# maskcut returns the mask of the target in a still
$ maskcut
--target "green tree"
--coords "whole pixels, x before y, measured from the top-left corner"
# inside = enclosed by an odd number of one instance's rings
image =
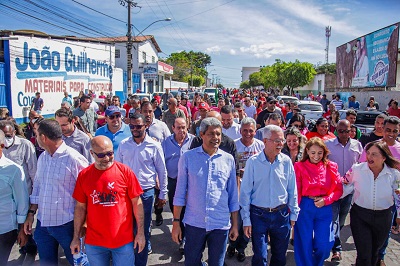
[[[192,83],[192,77],[193,79],[193,86],[195,87],[199,87],[205,84],[205,78],[202,76],[196,75],[190,76],[192,75],[188,75],[184,77],[183,81],[188,83],[190,86]]]
[[[336,64],[334,63],[330,63],[332,64],[325,64],[317,66],[315,66],[315,69],[318,74],[336,74]]]
[[[240,88],[247,89],[251,88],[249,81],[250,80],[248,80],[241,82],[240,87]]]
[[[264,80],[263,76],[261,72],[255,72],[249,75],[249,85],[253,87],[258,86],[264,85]]]

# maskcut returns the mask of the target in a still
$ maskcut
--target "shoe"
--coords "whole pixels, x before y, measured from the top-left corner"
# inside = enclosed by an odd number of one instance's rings
[[[379,260],[377,264],[377,266],[386,266],[386,265],[383,259],[381,260]]]
[[[339,261],[342,260],[341,253],[339,252],[334,252],[331,259],[331,262]]]
[[[161,226],[163,223],[163,219],[162,214],[156,214],[156,223],[155,221],[156,226]]]
[[[239,262],[243,262],[244,261],[246,257],[244,252],[238,252],[237,259]]]
[[[229,245],[227,250],[227,254],[229,258],[232,258],[235,254],[235,248]]]
[[[148,255],[152,254],[153,253],[152,249],[149,249],[148,251]]]
[[[181,255],[184,255],[185,242],[183,241],[182,240],[179,246],[179,251]]]

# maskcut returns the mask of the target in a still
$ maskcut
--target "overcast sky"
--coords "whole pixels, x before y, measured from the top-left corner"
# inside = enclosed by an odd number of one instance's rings
[[[212,57],[212,65],[208,66],[209,78],[213,73],[220,78],[222,84],[228,87],[238,87],[241,81],[241,70],[243,66],[250,66],[272,65],[277,58],[286,61],[298,60],[315,64],[325,61],[325,48],[326,44],[325,29],[328,25],[332,27],[329,52],[329,62],[335,62],[335,53],[336,47],[358,37],[400,21],[400,0],[365,0],[361,1],[347,0],[192,0],[137,0],[137,7],[132,9],[132,23],[139,30],[133,29],[135,35],[156,20],[172,17],[171,22],[159,22],[146,29],[144,33],[154,35],[163,53],[158,55],[163,58],[174,52],[189,50],[205,52]],[[0,12],[5,15],[0,21],[0,29],[33,29],[56,35],[93,36],[125,36],[127,31],[127,8],[120,5],[118,0],[31,0],[33,2],[46,7],[48,11],[34,7],[25,1],[15,0],[0,0]],[[47,12],[56,10],[64,12],[65,18],[56,17]],[[26,14],[33,15],[43,21],[30,17]],[[27,13],[19,13],[11,8]],[[71,20],[80,24],[72,24]]]

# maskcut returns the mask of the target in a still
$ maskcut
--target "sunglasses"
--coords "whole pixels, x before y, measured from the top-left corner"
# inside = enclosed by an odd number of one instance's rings
[[[106,156],[110,157],[114,155],[114,152],[113,151],[109,151],[105,153],[97,153],[93,151],[92,151],[99,159],[100,157],[100,159],[105,157]]]
[[[129,124],[130,129],[140,129],[144,127],[146,125],[133,125]]]
[[[120,118],[121,116],[121,114],[115,114],[117,115],[113,115],[107,116],[112,120],[116,118]]]
[[[345,133],[349,133],[350,131],[351,130],[346,130],[340,129],[336,131],[341,134]]]

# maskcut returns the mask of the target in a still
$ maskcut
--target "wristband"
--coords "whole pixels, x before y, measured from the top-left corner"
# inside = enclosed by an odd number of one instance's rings
[[[175,218],[174,217],[173,222],[180,222],[182,220]]]
[[[31,213],[35,215],[36,213],[36,211],[34,210],[28,210],[28,214]]]

